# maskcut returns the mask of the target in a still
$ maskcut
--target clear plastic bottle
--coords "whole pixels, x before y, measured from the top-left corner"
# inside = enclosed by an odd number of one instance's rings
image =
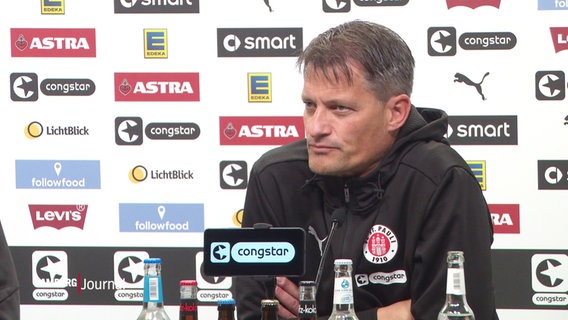
[[[446,297],[446,301],[439,313],[437,320],[475,320],[474,314],[467,302],[466,295],[464,267],[464,255],[462,251],[449,251],[447,254],[447,274]]]
[[[196,280],[180,280],[180,301],[179,320],[198,320],[197,282]]]
[[[315,281],[300,281],[299,286],[299,302],[298,319],[303,320],[317,320],[316,294],[316,288]]]
[[[336,259],[334,263],[335,276],[333,302],[334,304],[329,320],[358,320],[354,308],[354,302],[352,282],[352,259]]]
[[[221,299],[217,300],[218,318],[218,320],[234,320],[235,318],[235,303],[236,303],[234,299],[228,298],[230,299]]]
[[[136,320],[170,320],[170,319],[165,310],[164,305],[162,289],[161,266],[162,261],[161,258],[150,258],[144,260],[144,283],[143,306],[142,310]]]

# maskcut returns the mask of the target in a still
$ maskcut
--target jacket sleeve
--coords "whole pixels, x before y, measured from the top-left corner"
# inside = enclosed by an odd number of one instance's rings
[[[414,266],[411,277],[412,312],[415,320],[436,319],[438,313],[445,301],[447,264],[446,260],[447,250],[459,250],[464,252],[465,260],[464,264],[466,288],[466,298],[477,319],[498,319],[495,309],[492,275],[491,246],[493,239],[493,230],[489,210],[478,182],[470,172],[462,167],[452,167],[442,178],[440,183],[427,204],[419,238],[414,255]]]
[[[20,307],[19,286],[15,266],[12,259],[11,253],[5,238],[1,223],[0,224],[0,320],[20,320]]]

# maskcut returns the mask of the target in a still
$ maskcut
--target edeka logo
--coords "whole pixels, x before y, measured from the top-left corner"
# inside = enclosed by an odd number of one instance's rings
[[[204,204],[174,204],[170,203],[166,204],[138,203],[119,203],[119,226],[120,232],[202,232],[204,229]]]
[[[480,185],[480,187],[482,191],[486,191],[487,186],[486,183],[486,161],[484,160],[468,160],[466,161],[470,168]]]
[[[41,0],[41,13],[47,15],[61,15],[65,14],[65,0]]]
[[[538,160],[538,189],[541,190],[553,189],[560,190],[568,190],[568,160]]]
[[[68,285],[68,259],[66,251],[49,251],[34,251],[32,254],[32,284],[36,289],[32,293],[34,300],[41,301],[64,301],[68,299],[69,294],[65,289]]]
[[[568,0],[538,0],[538,10],[568,10]]]
[[[303,28],[217,28],[217,39],[218,57],[294,57],[299,55],[303,47]]]
[[[199,73],[115,73],[114,77],[115,95],[115,101],[200,101],[200,88]]]
[[[169,180],[180,181],[189,181],[194,179],[194,171],[187,169],[151,169],[149,170],[145,167],[141,165],[137,165],[129,171],[129,180],[133,183],[139,183],[145,181],[149,178],[150,180],[163,181]]]
[[[546,101],[556,101],[563,100],[566,95],[566,81],[565,72],[558,70],[553,71],[537,71],[535,75],[535,95],[537,100]]]
[[[38,78],[37,74],[33,73],[12,73],[10,76],[10,93],[12,101],[37,101],[39,96],[38,82]]]
[[[504,115],[502,116],[450,116],[448,119],[448,131],[446,136],[452,145],[518,145],[518,140],[517,115]]]
[[[116,117],[115,120],[115,141],[117,145],[141,145],[143,142],[143,122],[142,118],[138,117]]]
[[[100,172],[100,160],[16,160],[16,188],[25,189],[100,189],[101,185]]]
[[[200,0],[114,0],[114,13],[130,13],[134,14],[139,13],[199,13],[199,8]]]
[[[167,37],[167,29],[143,29],[144,43],[144,58],[149,59],[164,58],[168,58]]]
[[[531,259],[532,288],[535,293],[532,298],[532,302],[536,305],[547,306],[564,306],[568,305],[568,255],[564,254],[534,254]]]
[[[248,87],[248,102],[272,102],[272,90],[271,73],[247,73]]]
[[[409,0],[353,0],[356,5],[361,6],[403,6],[407,4],[408,4]]]
[[[493,224],[494,232],[498,234],[520,234],[520,209],[519,204],[488,204]]]
[[[11,28],[11,57],[96,57],[96,37],[94,28],[84,29],[62,29],[18,28]]]
[[[550,30],[552,39],[554,46],[556,54],[557,53],[564,50],[568,50],[568,27],[551,27]]]
[[[456,29],[453,27],[430,27],[427,32],[428,38],[428,54],[431,56],[455,56],[457,51],[457,40]]]
[[[233,160],[235,161],[221,161],[219,166],[220,176],[220,187],[223,189],[246,189],[248,181],[248,169],[246,161]]]
[[[322,0],[322,7],[323,11],[328,13],[339,12],[349,12],[351,9],[351,0]]]
[[[73,205],[31,204],[28,205],[34,229],[37,229],[41,227],[51,227],[56,229],[60,229],[68,227],[74,227],[82,230],[86,219],[88,205]]]
[[[461,6],[468,7],[472,9],[475,9],[482,6],[492,6],[499,9],[501,0],[446,0],[448,9],[450,9],[454,7]]]
[[[219,117],[220,131],[220,145],[281,145],[304,138],[304,127],[303,118],[290,116],[284,117]]]

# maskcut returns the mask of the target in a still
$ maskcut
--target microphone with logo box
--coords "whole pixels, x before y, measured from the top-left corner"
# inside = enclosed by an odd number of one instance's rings
[[[319,283],[320,283],[324,265],[327,258],[327,253],[329,249],[331,242],[333,236],[336,229],[342,225],[346,218],[347,212],[345,207],[335,209],[332,213],[331,219],[332,221],[329,235],[328,235],[326,243],[320,259],[320,261],[317,272],[315,282],[316,292],[319,287]]]

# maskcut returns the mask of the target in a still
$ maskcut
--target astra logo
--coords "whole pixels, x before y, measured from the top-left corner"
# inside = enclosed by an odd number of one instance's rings
[[[167,29],[143,29],[144,37],[144,57],[152,59],[157,58],[168,58],[167,41]]]
[[[114,12],[117,13],[199,13],[199,4],[200,0],[114,0]]]
[[[558,71],[537,71],[535,75],[535,95],[537,100],[556,100],[556,101],[564,99],[566,94],[566,82],[565,73],[562,71],[556,70]]]
[[[100,160],[16,160],[16,188],[29,189],[100,189]]]
[[[403,6],[407,4],[408,4],[409,0],[354,0],[354,3],[359,6]]]
[[[486,191],[487,186],[486,185],[486,161],[484,160],[466,160],[467,163],[480,185],[482,191]]]
[[[220,117],[220,145],[279,145],[298,140],[304,137],[304,126],[302,117]]]
[[[220,161],[220,185],[222,189],[246,189],[247,185],[248,170],[246,161]]]
[[[187,169],[151,169],[149,170],[145,167],[141,165],[137,165],[129,171],[129,177],[130,181],[134,183],[138,183],[144,181],[149,178],[152,180],[156,180],[160,181],[165,180],[169,180],[186,181],[194,179],[194,171]]]
[[[11,49],[12,57],[96,57],[96,42],[95,29],[48,29],[26,28],[11,28]]]
[[[538,160],[538,190],[547,189],[568,190],[568,160]]]
[[[217,28],[217,37],[218,57],[285,57],[298,56],[303,47],[303,37],[302,28],[237,28],[233,29]]]
[[[124,289],[143,289],[144,265],[144,260],[149,258],[148,252],[144,251],[116,251],[113,258],[114,264],[114,282],[117,287]],[[133,300],[137,301],[139,299],[133,299],[127,295],[123,294],[120,300],[125,301]]]
[[[248,102],[272,102],[272,94],[271,73],[248,73],[247,77],[248,79]]]
[[[37,101],[39,96],[38,82],[38,78],[37,74],[33,73],[12,73],[10,76],[10,93],[12,101]]]
[[[202,232],[204,229],[204,204],[174,204],[130,203],[121,203],[119,206],[119,228],[120,232],[151,232],[174,233]]]
[[[499,9],[501,0],[446,0],[448,9],[459,6],[463,6],[468,7],[472,9],[475,9],[482,6],[492,6]]]
[[[115,73],[114,79],[115,89],[115,101],[199,101],[200,97],[199,73]]]
[[[65,289],[68,284],[68,259],[65,251],[34,251],[32,254],[32,285],[36,288],[33,292],[33,298],[38,301],[65,301],[68,297],[68,293]]]
[[[51,227],[57,229],[61,229],[67,227],[75,227],[79,229],[83,229],[88,207],[87,205],[35,205],[31,204],[28,205],[33,224],[34,229],[37,229],[41,227]]]
[[[351,8],[351,4],[350,0],[322,0],[322,5],[324,13],[325,12],[331,13],[336,12],[349,12]]]
[[[556,54],[557,53],[564,50],[568,50],[568,27],[551,27],[550,30],[555,50]]]
[[[44,127],[40,122],[34,121],[26,125],[24,132],[26,137],[30,139],[34,139],[39,137],[43,135],[44,133],[48,136],[89,136],[89,130],[86,126],[76,125],[69,125],[65,126],[57,125],[47,125]]]
[[[488,204],[495,233],[506,234],[520,234],[520,213],[519,204]]]
[[[42,0],[41,3],[41,12],[42,14],[51,15],[56,15],[61,14],[61,15],[65,13],[65,1],[63,0]]]
[[[446,136],[452,145],[518,145],[517,115],[505,115],[503,116],[450,116],[448,120],[448,131]]]
[[[538,9],[541,10],[568,10],[568,1],[566,0],[538,0]]]
[[[533,303],[536,305],[559,306],[566,306],[568,298],[566,294],[568,291],[568,255],[557,253],[541,253],[539,254],[534,254],[531,259],[532,288],[535,293],[532,298]]]

